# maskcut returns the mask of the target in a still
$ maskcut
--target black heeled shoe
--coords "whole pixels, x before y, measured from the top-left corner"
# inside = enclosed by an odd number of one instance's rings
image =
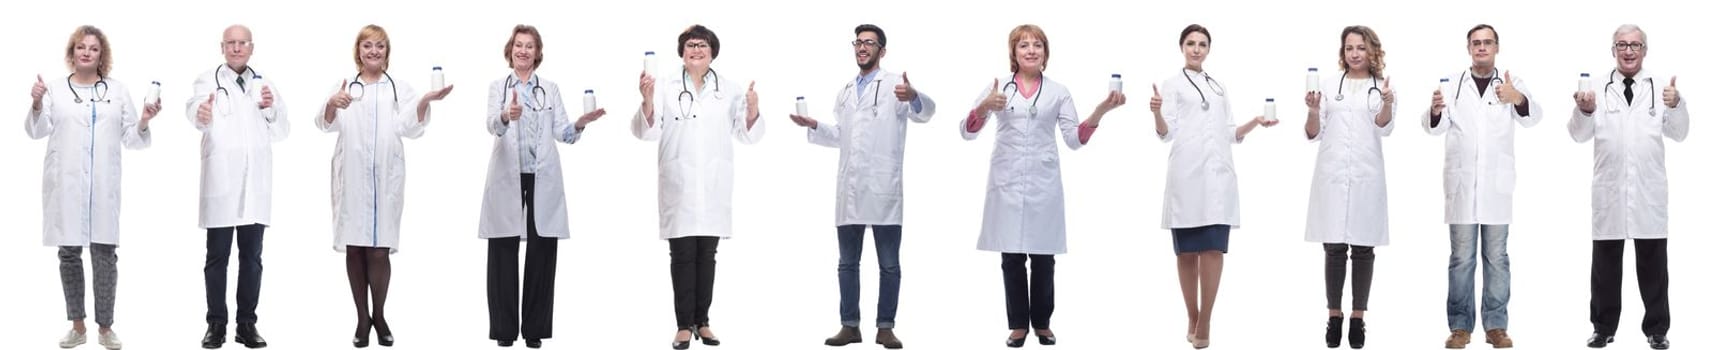
[[[1046,346],[1056,345],[1056,335],[1045,335],[1038,331],[1035,334],[1038,339],[1039,344]]]
[[[1350,329],[1348,343],[1352,349],[1362,349],[1365,345],[1365,323],[1363,318],[1350,318]]]
[[[1333,316],[1328,319],[1326,326],[1325,341],[1328,348],[1337,348],[1340,346],[1343,335],[1343,322],[1344,318],[1341,316]]]
[[[383,319],[379,321],[372,323],[377,337],[377,342],[380,346],[389,347],[393,346],[395,339],[392,332]]]
[[[690,331],[691,335],[691,339],[687,340],[679,341],[675,339],[672,344],[672,349],[677,350],[684,350],[689,349],[691,340],[695,339],[697,337],[696,333],[693,328],[682,328],[678,331]]]
[[[1010,338],[1008,335],[1005,345],[1010,348],[1022,348],[1027,338],[1027,333],[1023,336],[1018,338]]]
[[[365,348],[369,346],[370,340],[370,332],[373,326],[370,320],[361,320],[358,324],[358,331],[356,331],[351,345],[355,348]]]
[[[699,339],[705,346],[717,346],[721,345],[721,341],[715,337],[705,337],[701,335],[701,330],[708,325],[703,325],[699,326],[693,326],[691,329],[693,339]]]

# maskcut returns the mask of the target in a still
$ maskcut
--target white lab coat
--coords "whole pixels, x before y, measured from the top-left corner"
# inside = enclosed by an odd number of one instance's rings
[[[332,210],[334,231],[334,250],[343,252],[346,246],[387,247],[392,252],[398,252],[403,211],[406,168],[402,138],[420,138],[429,120],[427,115],[419,122],[416,106],[420,97],[407,84],[384,77],[375,82],[364,82],[361,100],[352,102],[346,109],[335,109],[336,119],[329,124],[319,112],[314,118],[316,126],[325,132],[339,133],[331,163]],[[335,87],[328,96],[338,93],[342,87]],[[326,107],[325,101],[316,111],[323,111]]]
[[[526,237],[527,231],[527,216],[521,201],[522,186],[520,175],[524,173],[520,158],[521,152],[533,147],[538,154],[534,169],[527,171],[534,174],[534,206],[537,234],[543,237],[561,239],[568,238],[568,213],[562,163],[554,140],[573,145],[582,135],[577,131],[557,85],[536,75],[527,84],[511,74],[511,86],[506,86],[507,78],[495,80],[490,86],[487,104],[487,129],[495,138],[489,164],[482,205],[478,238]],[[510,105],[513,88],[517,91],[523,111],[520,121],[506,123],[501,116]],[[524,122],[541,124],[529,144],[522,143],[521,136],[527,129],[520,126]],[[543,88],[546,101],[533,101],[532,91],[537,84]],[[530,106],[544,106],[545,110],[537,111]]]
[[[660,239],[668,239],[695,236],[732,237],[732,211],[734,139],[745,144],[758,143],[765,132],[765,118],[758,118],[753,126],[745,127],[747,118],[746,87],[738,80],[716,74],[711,70],[705,75],[703,88],[698,91],[681,75],[667,79],[656,79],[654,121],[650,126],[640,108],[632,119],[631,129],[634,136],[645,141],[658,141],[658,190]],[[687,85],[690,92],[679,99]]]
[[[1515,106],[1499,101],[1497,91],[1500,80],[1490,83],[1484,95],[1475,82],[1473,73],[1467,71],[1445,76],[1451,80],[1438,87],[1447,106],[1438,125],[1433,125],[1431,105],[1421,116],[1422,127],[1431,135],[1445,135],[1444,191],[1445,195],[1445,223],[1455,225],[1479,224],[1494,225],[1507,225],[1512,222],[1513,196],[1516,179],[1514,141],[1515,126],[1531,127],[1540,122],[1544,115],[1540,105],[1519,78],[1513,81],[1514,86],[1527,99],[1529,116],[1518,115]],[[1493,74],[1504,74],[1495,69]]]
[[[114,79],[106,78],[108,93],[96,102],[93,86],[74,87],[84,102],[78,103],[66,79],[46,79],[47,92],[42,99],[42,109],[28,112],[24,127],[31,139],[49,138],[43,168],[42,194],[43,214],[43,245],[48,246],[86,246],[91,243],[118,245],[121,195],[121,147],[135,150],[150,147],[152,133],[138,130],[139,114],[125,85]]]
[[[1167,133],[1161,136],[1162,141],[1172,143],[1168,161],[1166,190],[1163,199],[1161,229],[1192,228],[1213,225],[1229,225],[1234,228],[1240,227],[1240,212],[1238,196],[1238,186],[1232,152],[1232,144],[1242,142],[1235,137],[1236,126],[1231,112],[1230,102],[1225,96],[1215,92],[1202,72],[1188,72],[1189,78],[1181,71],[1160,83],[1162,99],[1161,115],[1167,126]],[[1209,109],[1202,110],[1203,95],[1209,104]]]
[[[1583,114],[1579,108],[1573,108],[1568,127],[1572,139],[1579,143],[1594,140],[1594,162],[1592,190],[1593,240],[1658,239],[1667,238],[1668,192],[1663,136],[1681,142],[1686,138],[1690,123],[1688,103],[1680,93],[1677,108],[1669,108],[1663,100],[1663,92],[1671,77],[1644,70],[1634,76],[1634,102],[1625,104],[1622,76],[1614,73],[1592,78],[1592,86],[1596,91],[1596,108],[1594,114]]]
[[[186,116],[197,130],[202,132],[201,151],[201,175],[199,227],[206,228],[230,227],[253,224],[271,225],[272,169],[272,143],[284,140],[290,132],[285,100],[278,88],[251,69],[242,74],[246,84],[241,88],[235,80],[241,75],[225,65],[199,75],[193,87],[194,94],[186,100]],[[197,121],[197,112],[211,93],[215,96],[212,121],[207,125]],[[274,97],[274,104],[268,109],[259,108],[263,86],[268,86]],[[225,89],[226,93],[218,92],[217,86]]]
[[[1033,98],[1025,98],[1020,93],[1009,95],[1008,107],[1002,111],[990,113],[983,127],[996,127],[995,146],[991,157],[982,227],[977,246],[979,250],[1006,253],[1042,254],[1067,254],[1064,194],[1060,173],[1058,148],[1054,133],[1058,132],[1069,149],[1076,150],[1083,145],[1078,136],[1080,121],[1068,89],[1055,81],[1043,78],[1042,86]],[[964,140],[974,140],[980,132],[970,133],[960,120],[959,131]],[[977,109],[992,92],[992,86],[987,86],[974,103]],[[998,77],[1002,85],[1011,80],[1011,76]],[[1038,112],[1032,116],[1029,111],[1032,103]]]
[[[854,79],[841,89],[833,109],[837,119],[836,123],[823,122],[807,132],[808,141],[814,144],[841,149],[836,194],[835,225],[901,225],[903,220],[902,181],[903,156],[908,122],[927,123],[935,112],[935,102],[925,94],[917,93],[922,111],[913,110],[912,102],[897,100],[893,89],[903,81],[902,76],[884,71],[876,71],[874,79],[860,92]]]
[[[1343,101],[1337,99],[1341,76],[1331,76],[1319,85],[1328,89],[1321,94],[1320,133],[1309,140],[1320,144],[1311,187],[1305,238],[1309,242],[1340,243],[1362,246],[1383,246],[1389,243],[1388,201],[1381,138],[1390,134],[1397,121],[1397,107],[1393,105],[1393,120],[1385,126],[1376,126],[1375,118],[1384,104],[1379,90],[1368,90],[1378,83],[1377,79],[1351,79],[1344,82]]]

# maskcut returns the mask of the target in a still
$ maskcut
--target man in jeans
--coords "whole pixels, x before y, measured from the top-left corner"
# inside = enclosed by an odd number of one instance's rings
[[[880,27],[865,24],[854,28],[855,39],[851,43],[860,74],[842,88],[833,110],[839,123],[823,124],[805,115],[791,115],[793,122],[808,129],[808,142],[840,149],[840,166],[837,184],[836,221],[840,253],[838,268],[841,330],[824,342],[828,346],[840,346],[861,342],[859,301],[860,265],[865,227],[872,228],[881,271],[876,342],[889,349],[901,349],[903,345],[893,332],[901,273],[899,261],[902,215],[902,161],[907,122],[926,123],[935,111],[935,104],[928,96],[918,93],[905,75],[881,71],[879,62],[886,54],[887,37]]]
[[[1431,135],[1446,135],[1444,186],[1446,199],[1445,219],[1450,228],[1451,253],[1448,272],[1447,321],[1452,334],[1444,341],[1445,349],[1464,349],[1470,341],[1475,322],[1474,281],[1477,255],[1484,266],[1480,315],[1485,329],[1485,341],[1495,348],[1510,348],[1513,344],[1506,331],[1508,321],[1507,306],[1510,294],[1510,272],[1506,245],[1512,214],[1512,196],[1516,177],[1514,159],[1514,133],[1516,126],[1529,127],[1540,122],[1541,108],[1511,72],[1495,69],[1495,56],[1500,52],[1499,37],[1493,27],[1483,24],[1470,29],[1466,35],[1466,47],[1472,60],[1469,69],[1446,76],[1434,93],[1430,110],[1421,117],[1423,125]]]

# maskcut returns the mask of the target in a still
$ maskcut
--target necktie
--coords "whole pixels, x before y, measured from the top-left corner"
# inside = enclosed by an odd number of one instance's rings
[[[1634,82],[1635,82],[1633,78],[1626,77],[1623,81],[1625,85],[1624,95],[1627,103],[1633,103],[1633,92],[1632,87]]]

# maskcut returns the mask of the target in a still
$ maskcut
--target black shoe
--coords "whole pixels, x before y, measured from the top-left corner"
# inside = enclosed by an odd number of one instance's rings
[[[1604,348],[1609,343],[1614,342],[1614,337],[1611,335],[1603,335],[1597,332],[1595,332],[1586,342],[1587,347],[1592,348]]]
[[[1022,338],[1008,338],[1006,342],[1006,346],[1010,348],[1019,348],[1023,347],[1024,343],[1025,343],[1026,337]]]
[[[1363,318],[1351,318],[1350,321],[1348,340],[1348,345],[1353,349],[1362,349],[1365,345],[1365,323]]]
[[[500,347],[509,347],[513,346],[514,342],[514,340],[497,340],[497,345]]]
[[[677,350],[684,350],[689,349],[690,345],[690,341],[674,341],[672,344],[672,349]]]
[[[220,349],[225,341],[226,328],[224,323],[210,322],[201,343],[202,348],[207,349]]]
[[[693,339],[700,339],[701,343],[708,346],[717,346],[721,345],[721,341],[717,338],[711,337],[702,337],[700,330],[708,325],[703,325],[701,326],[693,326],[690,330],[692,334]]]
[[[1331,316],[1327,321],[1325,337],[1325,341],[1328,348],[1337,348],[1340,346],[1343,335],[1343,316]]]
[[[369,346],[370,340],[370,334],[373,326],[370,320],[359,320],[357,329],[352,340],[352,346],[355,348],[365,348]]]
[[[536,349],[542,346],[542,339],[529,339],[525,338],[525,346],[532,349]]]
[[[1056,345],[1056,335],[1045,335],[1038,331],[1035,334],[1038,339],[1039,344],[1044,345]]]
[[[386,347],[390,347],[394,345],[394,338],[392,333],[385,320],[379,320],[373,324],[377,338],[377,343],[382,346]]]
[[[237,334],[233,341],[242,344],[247,348],[254,349],[267,347],[267,343],[263,337],[258,332],[254,323],[239,323],[236,330]]]
[[[1665,335],[1661,334],[1659,335],[1653,335],[1647,336],[1648,343],[1652,349],[1669,349],[1671,343],[1667,339]]]
[[[672,343],[672,348],[675,350],[682,350],[689,349],[692,340],[694,340],[698,335],[695,327],[681,328],[678,331],[685,332],[690,332],[691,338],[681,341],[675,339]]]
[[[863,341],[859,327],[846,326],[842,326],[840,330],[833,336],[825,339],[824,345],[831,346],[843,346],[855,343],[860,343]]]

